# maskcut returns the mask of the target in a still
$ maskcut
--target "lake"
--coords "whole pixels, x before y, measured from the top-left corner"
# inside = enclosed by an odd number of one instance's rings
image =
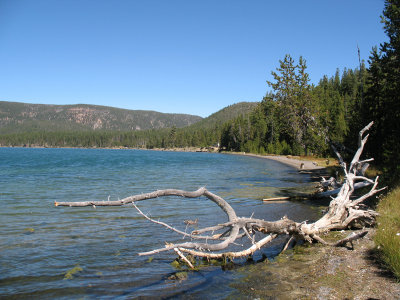
[[[183,239],[175,233],[144,219],[132,206],[116,207],[54,207],[54,201],[116,200],[132,195],[168,188],[174,188],[192,191],[204,186],[210,191],[226,199],[236,211],[238,216],[252,216],[268,220],[276,220],[285,215],[298,221],[316,218],[316,209],[300,202],[263,203],[261,199],[301,190],[310,185],[309,178],[290,167],[268,159],[213,153],[162,152],[141,150],[73,149],[0,148],[0,298],[75,299],[129,299],[137,297],[165,297],[222,298],[236,291],[228,285],[241,277],[233,268],[229,270],[216,266],[205,267],[196,272],[189,272],[186,280],[179,281],[170,278],[177,270],[171,263],[176,257],[175,253],[163,253],[150,258],[136,255],[137,253],[163,247],[166,242],[179,242]],[[196,199],[187,199],[176,197],[168,197],[138,202],[138,207],[153,218],[187,231],[194,229],[185,228],[184,219],[198,219],[199,227],[205,227],[224,222],[228,219],[215,204],[203,197]],[[257,254],[272,257],[280,250],[281,244],[277,241]]]

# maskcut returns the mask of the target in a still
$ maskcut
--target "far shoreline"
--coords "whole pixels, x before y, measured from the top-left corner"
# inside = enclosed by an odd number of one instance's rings
[[[273,160],[286,165],[294,168],[300,171],[305,171],[320,170],[326,168],[326,166],[321,166],[315,161],[294,157],[290,155],[273,155],[269,154],[265,155],[251,153],[241,152],[219,151],[214,147],[199,147],[165,148],[155,148],[151,149],[143,148],[125,147],[121,146],[115,147],[75,147],[71,146],[59,147],[43,146],[39,145],[19,146],[5,146],[1,145],[0,148],[15,148],[38,149],[94,149],[117,150],[146,150],[150,151],[171,152],[186,152],[209,153],[216,153],[261,158],[266,159]]]

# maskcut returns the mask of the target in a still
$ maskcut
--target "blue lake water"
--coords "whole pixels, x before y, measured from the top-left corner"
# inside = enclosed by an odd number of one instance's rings
[[[145,220],[132,206],[86,208],[54,207],[54,201],[114,200],[132,195],[167,188],[194,190],[204,186],[210,191],[226,199],[236,211],[238,216],[252,216],[274,221],[285,215],[296,220],[313,219],[316,215],[316,210],[305,204],[298,202],[268,204],[262,203],[262,198],[281,195],[286,192],[301,189],[310,184],[308,176],[300,174],[292,168],[271,160],[243,156],[203,153],[162,152],[137,150],[0,148],[0,297],[50,299],[56,298],[75,299],[129,299],[137,297],[171,297],[220,298],[235,292],[228,284],[240,276],[235,270],[224,270],[216,266],[206,267],[197,272],[189,272],[187,280],[181,281],[169,279],[177,270],[170,264],[177,256],[173,253],[165,253],[154,256],[152,262],[136,253],[163,247],[165,242],[179,242],[183,239],[175,233]],[[226,216],[211,202],[205,198],[191,199],[169,197],[139,202],[138,206],[146,213],[156,219],[185,230],[184,219],[198,219],[199,227],[211,226],[226,221]],[[281,245],[277,242],[259,252],[271,257],[280,249]],[[70,279],[66,274],[74,268],[77,272]]]

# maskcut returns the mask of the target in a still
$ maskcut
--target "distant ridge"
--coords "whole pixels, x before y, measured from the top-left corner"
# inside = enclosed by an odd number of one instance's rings
[[[0,146],[11,147],[65,147],[102,148],[131,148],[154,149],[181,149],[193,147],[206,148],[217,145],[220,141],[223,128],[239,116],[247,118],[259,103],[255,102],[242,102],[226,107],[204,119],[197,116],[178,114],[165,114],[152,111],[127,110],[109,107],[92,105],[51,105],[31,104],[0,101]]]
[[[240,103],[233,104],[226,107],[195,123],[188,128],[207,129],[213,128],[218,125],[222,125],[224,123],[232,120],[241,115],[245,116],[254,110],[259,103],[260,102],[238,102]]]
[[[204,119],[199,116],[184,114],[171,114],[152,111],[140,110],[129,110],[104,106],[80,104],[74,105],[56,105],[34,104],[15,102],[0,101],[0,133],[14,133],[38,131],[89,131],[96,130],[119,131],[125,131],[155,129],[168,128],[175,127],[179,128],[188,126]]]

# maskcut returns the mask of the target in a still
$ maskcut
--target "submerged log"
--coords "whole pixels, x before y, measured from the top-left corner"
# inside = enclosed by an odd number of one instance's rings
[[[152,255],[167,251],[175,251],[183,259],[185,253],[200,257],[215,258],[238,257],[249,256],[279,236],[289,236],[291,242],[292,238],[313,242],[319,242],[334,246],[341,246],[365,235],[364,233],[352,236],[332,244],[326,242],[320,237],[323,233],[333,230],[342,230],[350,227],[355,223],[374,224],[376,212],[360,204],[368,198],[384,189],[377,189],[378,177],[372,180],[360,175],[360,168],[365,171],[364,165],[368,160],[359,160],[368,137],[363,135],[373,125],[371,123],[359,132],[359,147],[348,169],[339,153],[335,150],[336,154],[343,169],[345,176],[342,186],[336,191],[336,197],[331,201],[327,211],[320,219],[312,223],[303,222],[299,223],[284,217],[280,220],[272,222],[254,218],[239,217],[227,201],[203,187],[193,192],[172,189],[162,190],[133,196],[117,201],[55,202],[55,206],[79,207],[84,206],[118,206],[130,204],[137,209],[138,213],[148,220],[159,225],[166,227],[191,240],[180,243],[169,243],[164,247],[145,252],[137,253],[141,255]],[[167,196],[177,196],[189,198],[197,198],[204,196],[215,203],[226,215],[228,221],[214,226],[198,229],[188,233],[177,229],[163,222],[154,220],[147,216],[137,207],[136,202]],[[243,237],[247,237],[253,245],[246,249],[234,252],[225,250],[231,245]],[[355,199],[351,197],[357,186],[372,185],[368,193]],[[263,233],[264,237],[256,242],[255,232]],[[189,219],[186,224],[192,223]]]

